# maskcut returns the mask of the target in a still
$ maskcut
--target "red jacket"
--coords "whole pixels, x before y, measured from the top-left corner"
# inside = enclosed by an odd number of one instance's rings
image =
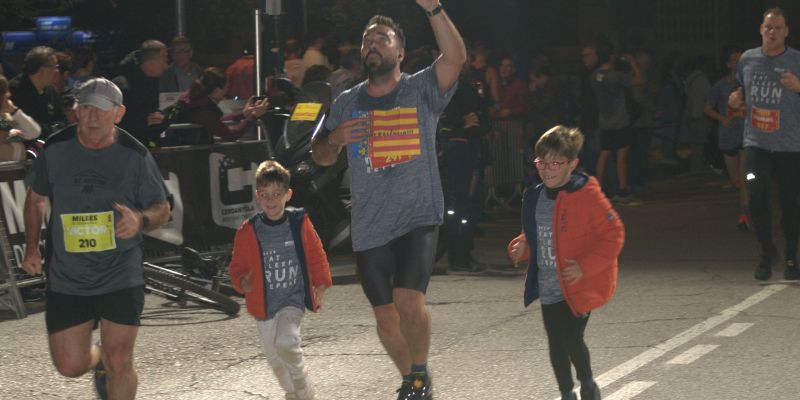
[[[571,178],[564,189],[558,192],[554,208],[553,223],[553,244],[556,254],[556,266],[563,295],[572,312],[576,315],[587,313],[607,303],[613,297],[616,287],[618,267],[617,258],[621,251],[624,243],[624,227],[619,217],[603,193],[594,177],[576,173]],[[522,259],[530,259],[525,287],[524,302],[526,307],[538,297],[538,275],[535,210],[539,196],[544,189],[542,185],[526,190],[523,200],[523,223],[524,233],[512,240],[508,247],[509,255],[514,244],[528,239]],[[567,264],[567,260],[577,260],[584,275],[581,280],[573,284],[567,284],[561,277],[561,272]]]
[[[266,320],[266,304],[264,270],[261,253],[261,247],[256,234],[254,223],[254,218],[261,218],[257,215],[245,221],[236,232],[229,272],[234,289],[245,296],[248,312],[257,319]],[[324,286],[328,287],[333,286],[328,261],[322,244],[307,214],[302,210],[287,209],[286,213],[290,224],[300,266],[306,286],[305,304],[309,310],[316,311],[319,307],[314,294],[314,287]],[[251,274],[250,281],[251,291],[245,294],[241,286],[241,280],[247,273]]]

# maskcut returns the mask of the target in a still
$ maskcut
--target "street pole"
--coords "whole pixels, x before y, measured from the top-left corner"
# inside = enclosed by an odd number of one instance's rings
[[[261,95],[265,93],[262,87],[261,73],[262,51],[262,44],[261,31],[262,33],[261,16],[262,13],[260,9],[254,9],[254,69],[255,91],[256,95]],[[259,123],[257,129],[257,139],[260,140],[264,139],[265,133]]]
[[[185,4],[184,0],[175,0],[176,12],[176,35],[181,36],[185,36],[186,34]]]

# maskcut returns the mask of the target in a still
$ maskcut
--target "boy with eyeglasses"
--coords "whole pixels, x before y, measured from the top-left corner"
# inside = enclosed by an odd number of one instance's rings
[[[577,157],[585,140],[579,130],[558,125],[546,132],[537,142],[534,149],[536,158],[534,162],[543,184],[526,190],[523,196],[522,213],[523,232],[508,245],[509,255],[515,263],[529,259],[524,296],[524,306],[528,306],[537,298],[541,299],[543,320],[549,343],[550,357],[563,400],[577,400],[570,365],[574,365],[581,384],[581,400],[600,400],[600,392],[592,374],[589,351],[584,341],[584,333],[591,311],[607,303],[615,292],[617,276],[617,258],[624,244],[623,224],[602,191],[596,179],[576,170],[579,162]]]
[[[314,398],[314,391],[307,374],[301,349],[300,325],[305,309],[316,311],[321,307],[325,291],[332,283],[329,266],[323,246],[307,214],[301,209],[285,208],[292,195],[289,171],[275,161],[265,161],[260,164],[255,173],[257,202],[262,211],[247,219],[236,232],[231,262],[229,269],[232,284],[237,291],[244,294],[248,311],[255,319],[266,353],[267,360],[286,394],[286,399],[308,400]]]

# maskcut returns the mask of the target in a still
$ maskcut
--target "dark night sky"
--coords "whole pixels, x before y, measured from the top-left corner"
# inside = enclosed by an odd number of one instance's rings
[[[467,40],[487,40],[498,53],[511,53],[523,58],[545,51],[573,53],[574,49],[601,34],[610,37],[623,46],[638,46],[654,49],[667,46],[687,51],[713,52],[712,47],[730,43],[751,46],[758,44],[758,22],[767,2],[758,0],[444,0],[444,6]],[[75,27],[92,29],[99,32],[116,31],[116,35],[97,44],[115,58],[135,47],[144,39],[157,38],[167,42],[175,30],[175,13],[173,0],[119,0],[114,8],[109,0],[85,0],[78,8],[65,13],[73,15]],[[429,25],[413,0],[307,0],[309,7],[309,33],[329,35],[332,42],[345,37],[357,42],[363,25],[372,13],[382,12],[395,17],[406,27],[410,48],[431,42],[432,36]],[[240,44],[251,36],[252,6],[263,6],[264,0],[186,0],[188,35],[195,41],[200,61],[221,62],[236,56]],[[302,33],[300,0],[286,0],[284,9],[288,12],[284,33],[294,32],[297,37]],[[0,0],[0,9],[9,10],[8,4],[17,3],[40,6],[32,12],[52,13],[55,0]],[[21,21],[13,15],[6,14],[0,18],[4,30],[33,28],[32,18]],[[790,21],[800,21],[800,0],[769,1],[782,6],[788,11]],[[339,30],[333,30],[329,10],[333,7],[340,7]],[[704,45],[701,35],[716,35]],[[691,35],[700,35],[701,40],[693,39]],[[673,37],[664,39],[665,32]],[[791,35],[789,43],[796,43]]]

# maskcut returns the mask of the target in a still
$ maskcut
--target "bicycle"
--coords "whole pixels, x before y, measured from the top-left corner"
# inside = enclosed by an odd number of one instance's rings
[[[209,307],[226,313],[230,315],[237,315],[240,309],[240,304],[226,295],[226,293],[235,293],[226,274],[227,256],[215,257],[203,256],[195,250],[190,248],[182,248],[180,263],[166,263],[163,267],[147,261],[143,263],[146,291],[164,297],[184,307],[189,301],[205,307]]]

